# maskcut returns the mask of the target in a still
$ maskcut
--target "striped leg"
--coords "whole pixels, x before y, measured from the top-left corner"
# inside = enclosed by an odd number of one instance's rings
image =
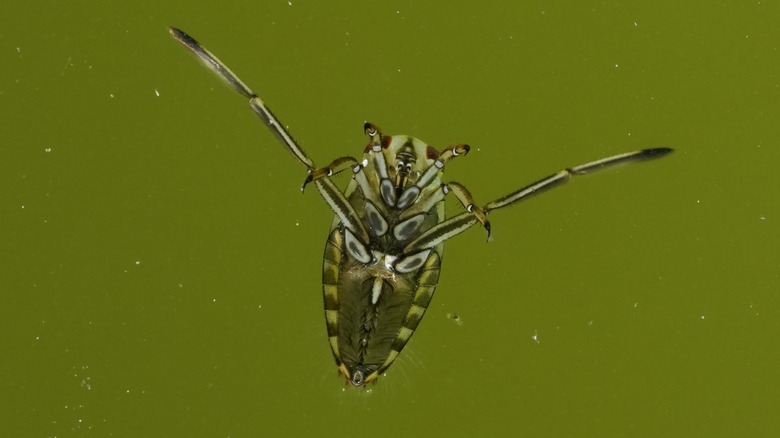
[[[405,191],[415,191],[414,196],[404,203],[409,206],[403,205],[399,200],[399,208],[404,209],[400,216],[401,220],[429,211],[437,203],[444,199],[445,195],[451,191],[448,185],[453,184],[467,193],[468,191],[464,187],[456,183],[441,184],[440,190],[424,192],[423,187],[430,185],[435,178],[439,178],[444,169],[445,165],[452,159],[456,157],[465,156],[470,150],[470,146],[465,144],[449,145],[440,152],[438,157],[430,167],[426,170],[421,178],[410,188]],[[456,196],[460,199],[464,206],[468,208],[468,204],[457,192]]]
[[[443,172],[446,162],[455,157],[466,155],[470,149],[469,145],[463,144],[449,146],[442,151],[439,156],[425,171],[415,183],[414,185],[405,189],[403,194],[396,204],[399,209],[404,209],[417,201],[419,196],[423,189],[427,186]]]
[[[250,106],[265,122],[269,128],[288,150],[310,171],[314,168],[313,162],[299,146],[283,125],[255,93],[245,84],[224,64],[215,56],[201,45],[192,37],[177,28],[171,27],[169,31],[173,37],[198,57],[201,62],[218,75],[241,94],[249,99]]]
[[[352,230],[364,243],[368,242],[368,234],[358,216],[341,191],[327,178],[321,178],[329,173],[329,168],[317,169],[312,161],[272,112],[252,90],[245,84],[222,62],[193,38],[179,29],[172,27],[168,30],[174,38],[192,52],[205,65],[211,70],[218,74],[221,78],[249,100],[250,107],[265,123],[271,131],[280,141],[284,147],[294,155],[297,160],[307,168],[309,176],[304,184],[313,181],[326,201],[344,225]],[[340,171],[350,167],[357,161],[346,157],[335,161],[331,165]]]
[[[338,158],[326,167],[312,170],[309,173],[300,190],[304,191],[306,185],[313,181],[317,180],[324,177],[331,177],[343,171],[354,167],[358,163],[356,159],[348,156]]]
[[[664,156],[673,151],[673,149],[667,148],[654,148],[635,151],[605,158],[570,168],[567,168],[547,177],[526,186],[501,198],[486,204],[483,210],[486,212],[502,208],[525,199],[549,189],[559,186],[568,181],[573,175],[583,175],[622,164],[634,162],[644,161]]]
[[[652,148],[622,154],[598,160],[570,168],[565,169],[526,186],[503,197],[488,203],[481,209],[484,213],[506,207],[552,188],[559,186],[566,182],[574,175],[583,175],[622,164],[649,160],[662,157],[672,152],[671,148]],[[464,187],[458,185],[463,191],[458,197],[466,206],[468,211],[449,218],[428,230],[409,243],[404,249],[404,253],[409,254],[433,247],[464,232],[476,224],[481,222],[490,233],[489,222],[481,217],[478,210],[467,206],[474,204]],[[451,183],[450,187],[454,189],[455,185]]]

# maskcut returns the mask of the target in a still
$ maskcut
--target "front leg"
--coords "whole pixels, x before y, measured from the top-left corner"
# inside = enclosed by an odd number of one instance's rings
[[[309,183],[324,177],[331,177],[347,169],[354,168],[358,163],[355,158],[347,156],[338,158],[326,167],[310,170],[310,171],[301,188],[302,193]]]

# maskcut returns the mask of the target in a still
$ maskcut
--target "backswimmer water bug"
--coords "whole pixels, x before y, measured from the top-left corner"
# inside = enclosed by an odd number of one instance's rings
[[[335,215],[325,246],[323,265],[323,290],[326,325],[331,350],[341,373],[353,386],[363,386],[375,380],[388,369],[414,333],[429,304],[438,283],[444,242],[481,223],[490,237],[489,212],[508,206],[566,182],[574,175],[581,175],[616,165],[662,157],[673,151],[669,148],[645,149],[605,158],[559,171],[478,208],[467,188],[458,183],[440,181],[444,168],[450,160],[469,153],[469,146],[464,144],[449,146],[439,152],[418,139],[403,135],[383,135],[378,127],[370,123],[363,124],[369,140],[361,161],[349,156],[337,158],[326,167],[318,168],[261,99],[221,62],[194,39],[179,29],[170,27],[170,34],[247,99],[252,110],[264,121],[271,131],[308,171],[303,187],[313,183]],[[467,210],[449,218],[445,216],[443,199],[451,192]],[[329,177],[346,170],[352,171],[351,181],[342,193]]]

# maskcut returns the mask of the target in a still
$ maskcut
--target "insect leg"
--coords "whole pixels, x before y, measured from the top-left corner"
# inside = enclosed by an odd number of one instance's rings
[[[452,192],[466,209],[469,212],[473,214],[486,230],[488,240],[490,239],[491,229],[489,220],[487,218],[487,214],[483,209],[476,205],[474,200],[470,192],[465,187],[458,183],[454,182],[449,182],[448,185]]]
[[[441,183],[440,189],[428,193],[424,195],[415,203],[399,215],[399,219],[403,220],[428,211],[437,203],[443,200],[446,195],[452,192],[464,207],[475,216],[480,223],[485,227],[488,233],[488,240],[490,236],[490,224],[488,219],[482,208],[478,207],[469,191],[461,184],[454,182]]]
[[[465,156],[470,150],[470,146],[466,144],[458,144],[454,145],[448,146],[440,152],[439,159],[440,161],[447,162],[451,159],[460,156]]]
[[[443,183],[440,190],[436,191],[407,210],[401,218],[415,214],[419,208],[431,206],[443,199],[446,194],[452,192],[461,203],[467,211],[447,219],[428,230],[407,245],[403,252],[407,254],[433,247],[464,232],[477,223],[481,223],[487,231],[489,240],[490,236],[490,223],[485,212],[476,205],[470,192],[461,184],[454,182]]]
[[[518,190],[485,205],[482,209],[486,212],[502,208],[558,186],[568,181],[574,175],[583,175],[622,164],[633,162],[645,161],[650,159],[659,158],[673,151],[673,149],[667,148],[653,148],[635,151],[605,158],[570,168],[567,168],[549,176],[541,179]]]
[[[430,228],[404,247],[403,254],[412,254],[423,250],[432,248],[443,242],[464,232],[470,228],[478,222],[477,217],[471,212],[466,211],[450,218]]]
[[[291,153],[311,172],[315,167],[312,161],[271,111],[253,91],[245,84],[222,62],[193,38],[181,30],[170,26],[169,31],[173,37],[198,57],[201,62],[218,75],[241,94],[249,99],[250,106],[255,112],[266,124],[272,132]]]
[[[655,148],[636,151],[609,157],[562,170],[554,174],[526,186],[501,198],[486,204],[482,209],[483,213],[505,207],[562,184],[568,181],[572,175],[583,175],[625,163],[638,162],[661,157],[671,153],[674,149],[666,148]],[[418,252],[435,246],[464,232],[477,223],[482,222],[481,218],[474,212],[472,207],[472,211],[467,211],[447,219],[436,225],[420,235],[406,246],[403,251],[407,254]],[[465,206],[473,205],[473,200],[464,187],[456,183],[449,183],[449,187],[455,192],[458,186],[461,195],[455,194]],[[489,229],[489,222],[485,221],[485,227]]]
[[[347,156],[338,158],[326,167],[311,170],[301,188],[302,192],[304,190],[307,184],[323,177],[329,177],[337,174],[347,169],[353,168],[358,163],[356,159],[352,157]]]
[[[428,212],[439,202],[443,200],[450,190],[447,184],[441,184],[439,189],[422,195],[422,197],[399,215],[399,220],[403,220],[419,214]]]
[[[449,146],[442,151],[439,156],[425,171],[416,182],[415,185],[407,188],[397,203],[398,209],[403,209],[415,202],[424,188],[428,185],[443,172],[446,162],[455,157],[466,155],[470,149],[469,145],[463,144]]]
[[[222,62],[193,38],[179,29],[170,26],[169,31],[174,38],[192,52],[201,62],[218,75],[241,94],[249,99],[250,106],[253,110],[265,123],[286,149],[290,151],[307,169],[311,175],[316,169],[312,161],[305,152],[297,143],[272,112],[252,90],[245,84]],[[329,178],[319,178],[315,180],[315,184],[323,197],[343,224],[365,242],[368,242],[368,233],[351,205],[343,194],[332,182]],[[348,166],[336,159],[334,167],[348,168]]]
[[[370,142],[366,149],[366,151],[374,165],[380,181],[380,193],[386,205],[393,208],[396,204],[396,196],[394,184],[389,178],[386,161],[382,150],[383,146],[381,130],[370,122],[364,123],[364,131],[369,137]]]
[[[433,181],[435,177],[439,176],[444,169],[444,165],[455,157],[464,156],[469,152],[470,146],[466,144],[459,144],[449,146],[443,149],[436,160],[425,172],[415,185],[417,192],[415,199],[408,200],[409,207],[404,210],[400,215],[401,220],[429,211],[434,205],[443,199],[450,189],[446,184],[442,184],[439,190],[429,191],[425,192],[423,189]],[[415,201],[420,195],[421,190],[422,192],[422,197]],[[465,202],[464,206],[469,207]]]
[[[381,200],[379,195],[372,184],[369,180],[364,169],[368,164],[368,160],[364,159],[363,161],[353,166],[353,177],[360,189],[363,195],[366,199],[366,208],[373,208],[377,213],[382,212],[385,217],[388,212],[385,203]],[[368,215],[373,217],[373,212]]]

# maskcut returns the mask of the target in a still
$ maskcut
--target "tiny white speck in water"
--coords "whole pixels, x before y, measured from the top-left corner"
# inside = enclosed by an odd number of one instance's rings
[[[50,147],[48,147],[43,150],[48,153],[52,151],[52,148]]]
[[[156,89],[155,88],[154,92],[157,97],[161,96],[160,95],[159,91]]]
[[[18,53],[21,53],[21,49],[22,48],[18,47],[16,49]]]
[[[141,261],[139,260],[138,259],[135,263],[136,265],[140,265]]]
[[[766,217],[763,215],[762,215],[758,217],[760,218],[758,219],[762,220],[766,220]]]
[[[109,96],[110,98],[114,98],[114,97],[113,93],[110,93]]]
[[[292,2],[290,1],[288,1],[288,6],[292,6]]]
[[[705,318],[704,314],[703,316],[702,314],[700,317],[701,320],[704,320]]]
[[[23,205],[20,207],[23,209],[26,207]]]
[[[531,338],[534,342],[538,344],[539,343],[538,332],[535,328],[534,333],[531,337]]]
[[[446,317],[453,320],[460,326],[464,325],[463,324],[463,320],[460,316],[459,314],[453,312],[451,313],[447,313]]]

